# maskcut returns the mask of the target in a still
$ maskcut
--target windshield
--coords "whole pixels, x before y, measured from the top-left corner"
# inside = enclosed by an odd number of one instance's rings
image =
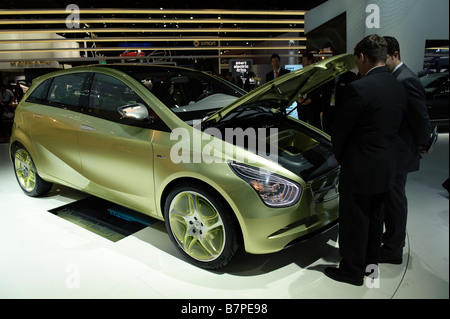
[[[122,71],[130,75],[145,87],[182,120],[191,125],[196,121],[204,118],[236,100],[236,99],[248,93],[227,81],[203,72],[181,68],[168,66],[126,66],[116,65],[111,66]]]

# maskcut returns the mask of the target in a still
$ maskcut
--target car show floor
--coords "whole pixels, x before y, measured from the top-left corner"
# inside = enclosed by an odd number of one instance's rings
[[[420,171],[412,173],[408,176],[407,191],[409,209],[407,242],[401,265],[381,264],[379,268],[380,278],[374,281],[367,277],[363,286],[358,287],[334,281],[322,274],[324,269],[339,262],[338,235],[338,225],[328,231],[274,254],[262,255],[239,254],[228,266],[218,271],[209,271],[198,268],[185,261],[170,240],[163,222],[155,221],[131,230],[119,237],[107,236],[110,230],[92,222],[88,225],[66,210],[64,216],[54,210],[86,199],[89,195],[56,184],[47,196],[40,198],[30,198],[23,193],[16,182],[11,163],[8,159],[8,144],[0,143],[0,299],[24,298],[28,299],[43,298],[98,298],[103,299],[124,298],[175,299],[243,299],[256,301],[260,299],[403,299],[411,298],[430,299],[449,299],[449,193],[441,185],[449,176],[449,134],[441,134],[433,152],[424,156]]]

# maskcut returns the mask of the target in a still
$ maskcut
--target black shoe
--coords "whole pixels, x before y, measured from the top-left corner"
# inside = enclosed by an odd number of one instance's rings
[[[399,265],[402,264],[402,257],[398,258],[394,258],[384,255],[380,256],[378,263],[386,263]]]
[[[327,267],[324,271],[325,275],[332,279],[340,282],[344,282],[350,284],[358,286],[362,286],[363,284],[363,278],[352,276],[347,273],[341,269],[339,268]]]
[[[450,191],[450,183],[448,178],[447,181],[446,179],[442,185],[449,193]]]

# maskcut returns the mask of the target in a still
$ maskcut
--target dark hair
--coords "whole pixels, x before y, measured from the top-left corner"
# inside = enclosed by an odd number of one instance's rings
[[[387,44],[385,39],[376,34],[370,35],[366,37],[357,44],[354,49],[354,55],[358,58],[361,53],[365,55],[369,60],[369,61],[373,63],[386,62],[387,54]]]
[[[281,61],[280,56],[276,53],[274,53],[273,55],[272,53],[271,60],[271,62],[273,58],[276,58]]]
[[[313,54],[308,52],[309,53],[306,53],[302,54],[302,59],[305,58],[306,58],[311,61],[314,62],[314,56]]]
[[[395,51],[398,51],[399,55],[399,59],[401,59],[400,56],[400,46],[396,38],[389,36],[385,36],[382,38],[386,41],[387,45],[387,54],[391,56],[393,56]]]

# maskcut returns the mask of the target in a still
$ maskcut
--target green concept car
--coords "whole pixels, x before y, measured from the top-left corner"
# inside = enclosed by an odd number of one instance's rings
[[[76,67],[47,74],[37,78],[16,109],[10,145],[10,155],[19,185],[28,196],[39,196],[49,191],[53,182],[71,187],[164,221],[170,238],[186,258],[197,266],[212,269],[226,265],[241,247],[248,253],[261,254],[279,251],[300,238],[334,225],[338,218],[338,192],[339,166],[335,160],[329,135],[289,115],[299,98],[326,82],[355,67],[355,58],[349,54],[342,54],[280,77],[248,93],[222,79],[197,71],[178,67],[157,65],[105,65]]]

